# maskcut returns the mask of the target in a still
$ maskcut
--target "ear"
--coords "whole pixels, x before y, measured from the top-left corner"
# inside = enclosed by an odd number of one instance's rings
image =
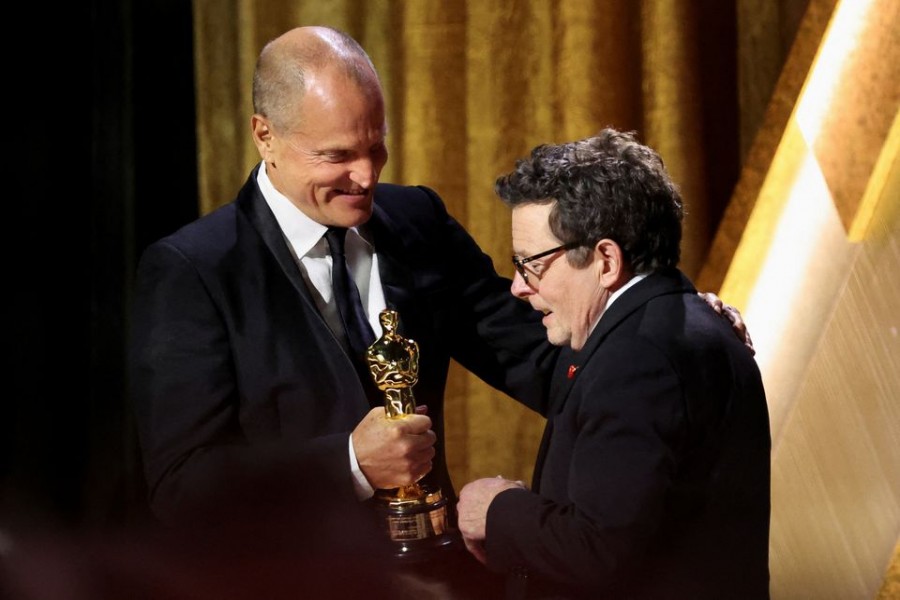
[[[622,251],[620,247],[615,241],[608,239],[601,239],[595,246],[594,250],[595,254],[595,258],[598,262],[598,279],[601,286],[614,291],[630,279],[630,275],[627,267],[624,263]]]
[[[266,118],[259,114],[254,114],[251,118],[251,125],[252,137],[262,159],[268,161],[271,150],[271,145],[273,137],[271,126]]]

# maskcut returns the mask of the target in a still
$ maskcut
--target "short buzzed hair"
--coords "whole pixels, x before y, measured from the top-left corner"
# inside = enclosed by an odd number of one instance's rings
[[[277,128],[288,128],[291,114],[289,109],[301,100],[305,94],[308,74],[328,67],[341,66],[353,80],[362,85],[374,84],[380,86],[376,70],[369,56],[358,42],[346,33],[335,28],[320,26],[294,29],[267,43],[263,48],[257,60],[254,73],[252,95],[254,112],[270,119]]]

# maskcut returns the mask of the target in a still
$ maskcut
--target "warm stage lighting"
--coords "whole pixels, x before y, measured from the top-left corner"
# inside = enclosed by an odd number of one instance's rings
[[[862,84],[885,74],[884,47],[896,49],[896,41],[883,41],[884,16],[897,11],[890,0],[844,0],[837,5],[792,115],[786,127],[720,291],[721,298],[741,309],[751,330],[770,402],[773,431],[777,435],[845,282],[854,261],[859,240],[896,155],[898,143],[897,106],[890,84],[886,96],[878,97],[861,94]],[[853,130],[854,119],[869,113],[873,105],[881,111],[891,110],[892,133]],[[850,142],[856,142],[871,154],[861,157]],[[861,132],[858,139],[840,138],[847,132]],[[866,177],[867,186],[852,178],[859,172]]]

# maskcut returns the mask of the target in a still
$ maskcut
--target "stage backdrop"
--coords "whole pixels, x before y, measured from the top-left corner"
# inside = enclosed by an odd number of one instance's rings
[[[682,265],[691,276],[698,273],[738,175],[740,148],[737,88],[735,6],[714,2],[642,3],[629,0],[598,3],[530,1],[494,2],[456,0],[437,2],[372,2],[364,0],[231,2],[196,1],[194,5],[200,198],[202,213],[231,200],[259,157],[250,137],[251,80],[255,59],[263,44],[290,27],[321,23],[349,31],[368,50],[381,76],[388,108],[390,158],[381,181],[428,185],[439,191],[450,209],[491,256],[500,272],[511,277],[509,211],[493,196],[493,181],[538,143],[570,140],[590,136],[606,125],[636,130],[640,138],[658,149],[681,186],[688,213]],[[458,483],[475,476],[503,474],[528,481],[543,422],[459,370],[452,378],[447,414],[451,468]],[[778,67],[769,66],[768,86],[774,85]]]
[[[585,138],[606,125],[637,131],[640,139],[659,150],[683,192],[687,212],[682,267],[705,290],[717,292],[743,311],[760,346],[758,355],[769,395],[773,432],[772,598],[888,598],[898,575],[885,576],[900,529],[900,382],[898,204],[897,50],[898,4],[892,0],[774,0],[610,0],[598,3],[579,0],[329,0],[193,0],[200,212],[205,213],[231,200],[259,158],[250,138],[251,78],[256,55],[266,42],[295,25],[326,24],[348,31],[368,50],[381,76],[388,107],[390,159],[381,180],[434,187],[505,275],[511,275],[508,212],[491,192],[495,178],[538,143]],[[472,478],[497,474],[529,481],[543,420],[457,368],[452,373],[446,407],[449,464],[457,486]],[[840,108],[815,138],[797,122],[797,107],[841,6],[871,7],[865,52],[845,46],[843,55],[864,57],[846,71],[831,69],[845,85]],[[766,289],[769,263],[789,264],[800,255],[817,258],[787,281],[813,281],[783,294]],[[799,220],[791,221],[787,198],[807,156],[820,175],[809,204],[799,206]],[[797,231],[787,248],[778,246],[776,231]],[[879,67],[865,66],[865,57],[882,56]],[[776,320],[772,308],[792,318]]]

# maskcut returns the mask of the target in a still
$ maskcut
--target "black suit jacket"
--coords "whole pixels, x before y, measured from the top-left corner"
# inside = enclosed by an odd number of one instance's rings
[[[211,495],[224,489],[258,503],[285,496],[286,490],[312,493],[318,502],[355,501],[348,459],[348,435],[370,408],[364,388],[344,350],[319,313],[275,219],[258,189],[255,169],[235,200],[146,248],[138,268],[131,343],[131,384],[153,511],[165,521],[179,514],[205,514]],[[430,480],[456,501],[445,463],[443,432],[443,395],[451,357],[490,384],[543,412],[552,354],[535,312],[509,294],[509,280],[497,275],[490,259],[448,213],[436,193],[426,188],[378,184],[373,215],[367,225],[373,237],[387,304],[400,314],[400,334],[418,341],[421,352],[419,381],[414,391],[418,404],[427,404],[439,440]]]
[[[529,597],[564,598],[730,599],[768,597],[768,556],[770,440],[766,399],[756,363],[728,325],[699,298],[691,282],[674,270],[650,275],[620,296],[603,316],[581,352],[564,351],[555,370],[549,419],[536,463],[533,491],[510,490],[497,495],[487,515],[487,554],[491,568],[514,571],[526,581]]]

